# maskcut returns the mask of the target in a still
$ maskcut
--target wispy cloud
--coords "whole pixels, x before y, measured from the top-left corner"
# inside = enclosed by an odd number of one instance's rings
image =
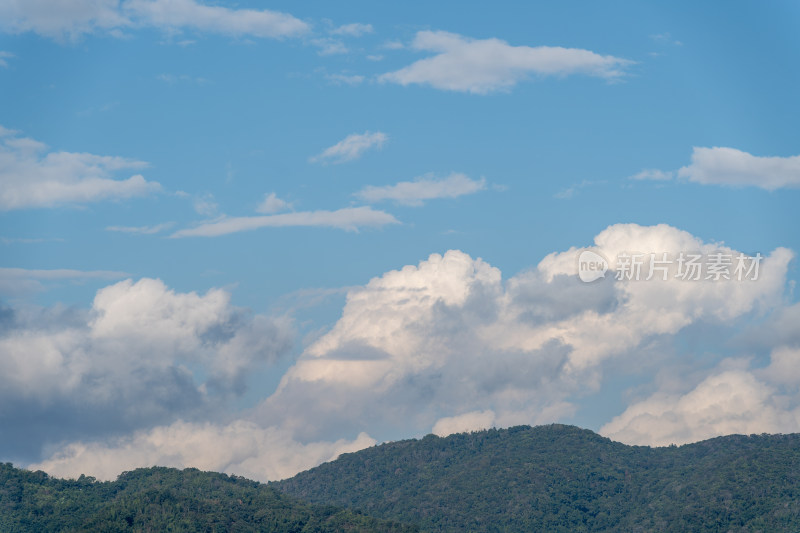
[[[586,187],[590,186],[597,183],[589,180],[583,180],[580,182],[572,185],[559,191],[555,195],[554,193],[554,198],[561,199],[570,199],[582,189]]]
[[[357,207],[328,211],[322,210],[247,217],[227,217],[191,228],[180,230],[171,235],[172,238],[193,237],[213,237],[266,227],[288,227],[292,226],[309,227],[328,227],[351,231],[357,231],[362,228],[379,227],[389,224],[398,224],[398,220],[390,214],[367,207]]]
[[[200,77],[195,77],[183,74],[178,75],[174,74],[158,74],[157,79],[166,83],[170,85],[174,85],[180,82],[201,85],[208,83],[207,79]]]
[[[379,132],[370,132],[368,131],[362,134],[352,134],[336,144],[326,149],[319,154],[310,158],[310,162],[331,163],[336,164],[354,160],[360,157],[368,150],[374,148],[380,149],[387,141],[388,137],[385,133]]]
[[[48,207],[70,203],[80,204],[108,199],[121,199],[145,195],[162,190],[159,183],[145,180],[142,175],[137,174],[123,180],[113,179],[113,175],[123,170],[147,167],[145,162],[114,156],[102,156],[85,153],[61,152],[48,152],[45,144],[29,138],[19,137],[16,132],[0,127],[0,210],[7,210],[38,207]]]
[[[371,203],[389,200],[400,204],[416,206],[422,205],[427,200],[442,198],[453,198],[478,192],[486,188],[485,179],[473,180],[461,173],[453,173],[444,178],[436,178],[429,175],[421,177],[414,181],[400,182],[394,185],[380,186],[367,186],[355,195],[361,199]]]
[[[513,46],[499,39],[477,40],[442,31],[420,31],[410,46],[415,50],[435,53],[432,57],[419,60],[404,68],[381,75],[379,81],[397,83],[402,85],[417,84],[429,85],[438,89],[484,94],[496,91],[509,89],[530,75],[559,75],[582,74],[609,79],[620,78],[631,61],[611,56],[605,56],[583,49],[542,46]]]
[[[0,67],[8,67],[8,64],[7,59],[14,58],[15,56],[14,54],[6,51],[0,51]]]
[[[335,73],[331,74],[326,74],[325,77],[326,79],[336,85],[346,85],[355,86],[361,84],[366,78],[362,75],[351,75],[340,73]]]
[[[175,222],[167,222],[161,224],[149,226],[110,226],[106,227],[107,231],[147,235],[159,233],[173,226]]]
[[[645,169],[630,177],[630,179],[637,180],[647,180],[664,181],[672,179],[674,176],[673,172],[658,170],[660,169]]]
[[[330,33],[336,35],[359,37],[363,35],[373,33],[374,30],[371,24],[352,23],[337,27],[331,30]]]
[[[37,269],[15,268],[0,268],[0,294],[7,296],[15,296],[46,291],[49,285],[67,282],[78,284],[91,280],[114,280],[129,277],[127,273],[119,271],[96,270],[90,271],[67,269]]]

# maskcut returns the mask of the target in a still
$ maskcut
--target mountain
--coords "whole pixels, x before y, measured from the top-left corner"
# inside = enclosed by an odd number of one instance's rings
[[[84,476],[77,480],[55,479],[40,471],[32,472],[15,468],[10,464],[0,463],[0,532],[71,532],[75,531],[112,532],[130,531],[147,532],[173,531],[234,532],[266,531],[278,533],[335,532],[408,532],[416,529],[329,506],[309,505],[265,485],[239,477],[193,469],[181,470],[160,467],[141,469],[124,473],[114,482],[99,482]]]
[[[688,445],[656,448],[623,445],[577,427],[558,425],[481,431],[441,438],[434,436],[385,444],[349,454],[271,486],[308,501],[349,507],[377,517],[419,524],[424,531],[605,531],[660,532],[710,531],[725,532],[752,531],[800,531],[800,435],[759,435],[722,437]]]

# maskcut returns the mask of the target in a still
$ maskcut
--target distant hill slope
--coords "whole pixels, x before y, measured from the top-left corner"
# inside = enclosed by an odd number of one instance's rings
[[[42,472],[31,472],[0,463],[0,532],[67,532],[71,531],[110,532],[130,531],[153,532],[171,531],[234,532],[266,531],[278,533],[337,532],[403,532],[417,530],[337,508],[306,504],[262,484],[242,478],[193,469],[147,468],[125,473],[113,482],[99,482],[83,477],[78,480],[63,480],[49,477]]]
[[[346,506],[376,516],[419,524],[426,531],[591,531],[672,532],[800,531],[800,435],[729,436],[678,447],[654,448],[628,446],[572,426],[554,425],[531,428],[526,426],[441,437],[430,435],[422,439],[389,443],[349,454],[271,486],[308,501]]]

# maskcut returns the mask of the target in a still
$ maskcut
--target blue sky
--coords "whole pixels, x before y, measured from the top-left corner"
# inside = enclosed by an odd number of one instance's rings
[[[4,322],[0,353],[6,373],[0,424],[19,437],[0,447],[0,457],[67,476],[86,470],[105,478],[139,463],[170,462],[275,479],[352,449],[389,439],[520,423],[573,422],[627,442],[654,444],[685,442],[724,433],[800,431],[800,398],[789,376],[800,375],[796,254],[800,247],[798,117],[800,7],[791,2],[671,3],[585,2],[404,4],[397,7],[366,2],[202,2],[195,0],[107,0],[0,2],[0,292]],[[659,253],[721,249],[766,256],[762,279],[747,285],[625,285],[610,279],[584,286],[567,267],[582,247]],[[189,434],[209,442],[201,454],[179,447]],[[243,441],[260,443],[229,459],[219,458]],[[278,446],[292,452],[263,465]],[[175,443],[153,445],[165,431]]]

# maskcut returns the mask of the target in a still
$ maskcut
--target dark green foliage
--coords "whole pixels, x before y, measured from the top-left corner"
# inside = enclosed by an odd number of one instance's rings
[[[63,532],[76,531],[109,532],[131,531],[144,532],[248,532],[253,531],[298,533],[347,531],[358,532],[416,531],[411,528],[371,518],[361,514],[328,506],[308,505],[262,484],[239,477],[190,469],[148,468],[124,473],[114,482],[99,482],[83,476],[77,480],[63,480],[48,477],[45,473],[16,469],[10,464],[0,464],[0,532]]]
[[[677,532],[800,531],[800,435],[729,436],[678,447],[655,448],[626,446],[573,426],[553,425],[531,428],[527,426],[454,435],[443,439],[430,435],[422,439],[391,443],[344,455],[336,460],[272,485],[304,500],[350,507],[380,517],[419,524],[426,531],[586,531]]]

